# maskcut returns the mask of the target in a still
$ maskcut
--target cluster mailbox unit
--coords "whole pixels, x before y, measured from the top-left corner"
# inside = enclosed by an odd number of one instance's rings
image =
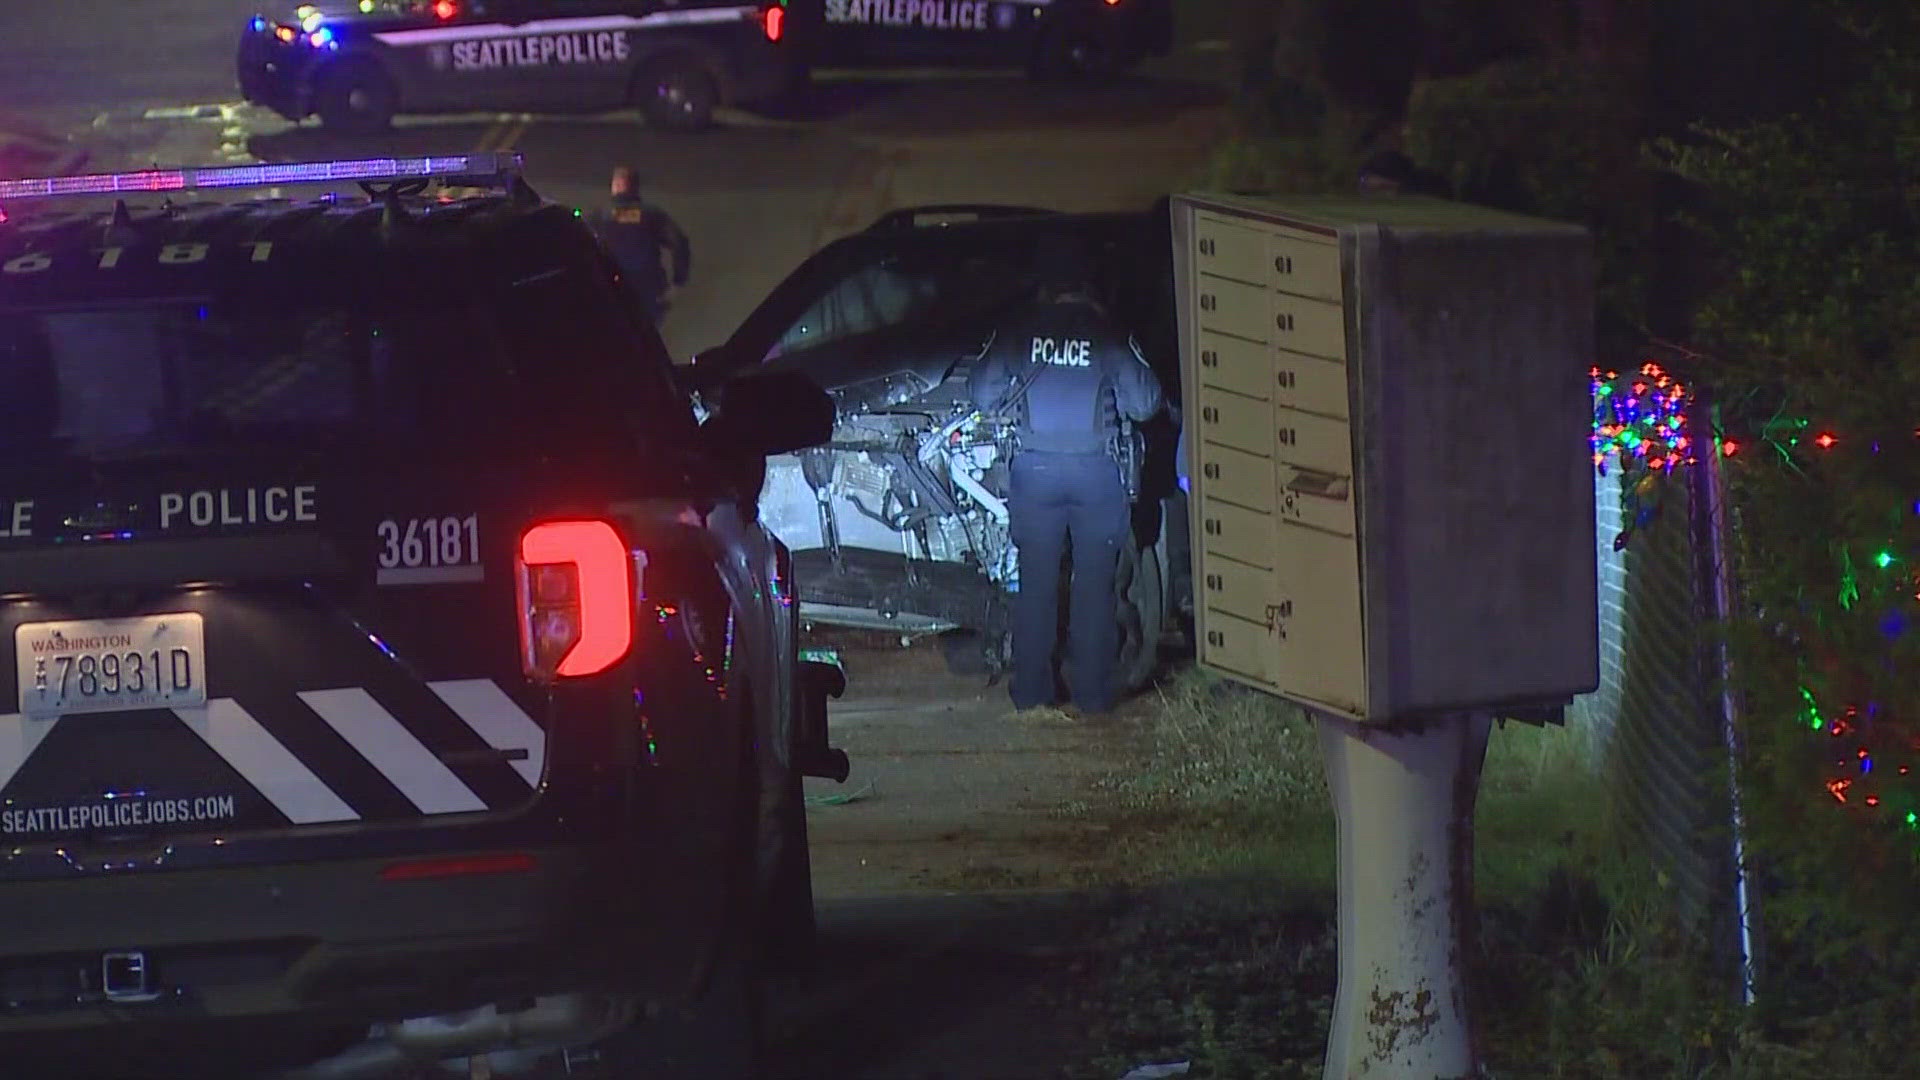
[[[1587,373],[1593,349],[1593,272],[1589,237],[1576,227],[1415,196],[1277,197],[1185,195],[1173,199],[1173,232],[1184,387],[1185,467],[1190,478],[1197,642],[1202,666],[1332,716],[1371,724],[1467,711],[1552,710],[1598,685],[1594,491],[1587,441],[1593,414]]]

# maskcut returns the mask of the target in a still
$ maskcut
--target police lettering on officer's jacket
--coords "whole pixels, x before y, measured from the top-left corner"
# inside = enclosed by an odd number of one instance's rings
[[[1030,362],[1069,367],[1091,367],[1092,341],[1084,339],[1074,339],[1058,340],[1050,338],[1034,337],[1031,342]]]
[[[998,16],[992,23],[1004,29],[1010,22],[1013,12],[1012,5],[1003,3],[996,5],[984,0],[825,0],[825,18],[828,23],[851,23],[898,27],[916,27],[936,29],[990,30],[989,9],[998,7]]]
[[[574,33],[461,42],[451,46],[451,64],[455,71],[485,70],[509,67],[536,67],[554,65],[612,64],[626,61],[631,53],[626,32],[615,32]]]

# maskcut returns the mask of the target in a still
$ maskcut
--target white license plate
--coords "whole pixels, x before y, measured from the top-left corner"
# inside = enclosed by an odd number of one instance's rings
[[[20,711],[30,717],[157,708],[203,706],[207,702],[204,661],[204,623],[199,613],[176,613],[123,619],[25,623],[16,628],[15,642]]]

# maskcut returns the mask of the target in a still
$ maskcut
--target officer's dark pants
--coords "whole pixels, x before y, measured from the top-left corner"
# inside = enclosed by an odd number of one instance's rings
[[[1113,673],[1118,645],[1115,576],[1120,545],[1129,535],[1129,507],[1117,465],[1104,454],[1062,454],[1024,450],[1011,463],[1009,504],[1011,535],[1018,548],[1020,582],[1013,606],[1013,673],[1010,691],[1014,706],[1022,709],[1053,702],[1060,568],[1069,540],[1072,545],[1072,574],[1068,631],[1069,681],[1073,702],[1085,712],[1105,712],[1114,705]]]

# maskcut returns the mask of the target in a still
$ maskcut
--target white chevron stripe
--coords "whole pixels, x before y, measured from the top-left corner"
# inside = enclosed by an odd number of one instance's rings
[[[4,790],[31,757],[53,728],[59,721],[59,717],[43,718],[26,717],[21,714],[0,714],[0,790]]]
[[[538,788],[543,774],[546,732],[494,682],[487,678],[430,682],[429,686],[487,745],[499,751],[525,751],[524,757],[509,762],[531,787]]]
[[[215,699],[203,707],[173,709],[178,717],[295,825],[358,820],[359,815],[232,699]]]
[[[297,695],[405,795],[424,814],[484,811],[488,806],[433,753],[362,688],[343,688],[301,692]]]

